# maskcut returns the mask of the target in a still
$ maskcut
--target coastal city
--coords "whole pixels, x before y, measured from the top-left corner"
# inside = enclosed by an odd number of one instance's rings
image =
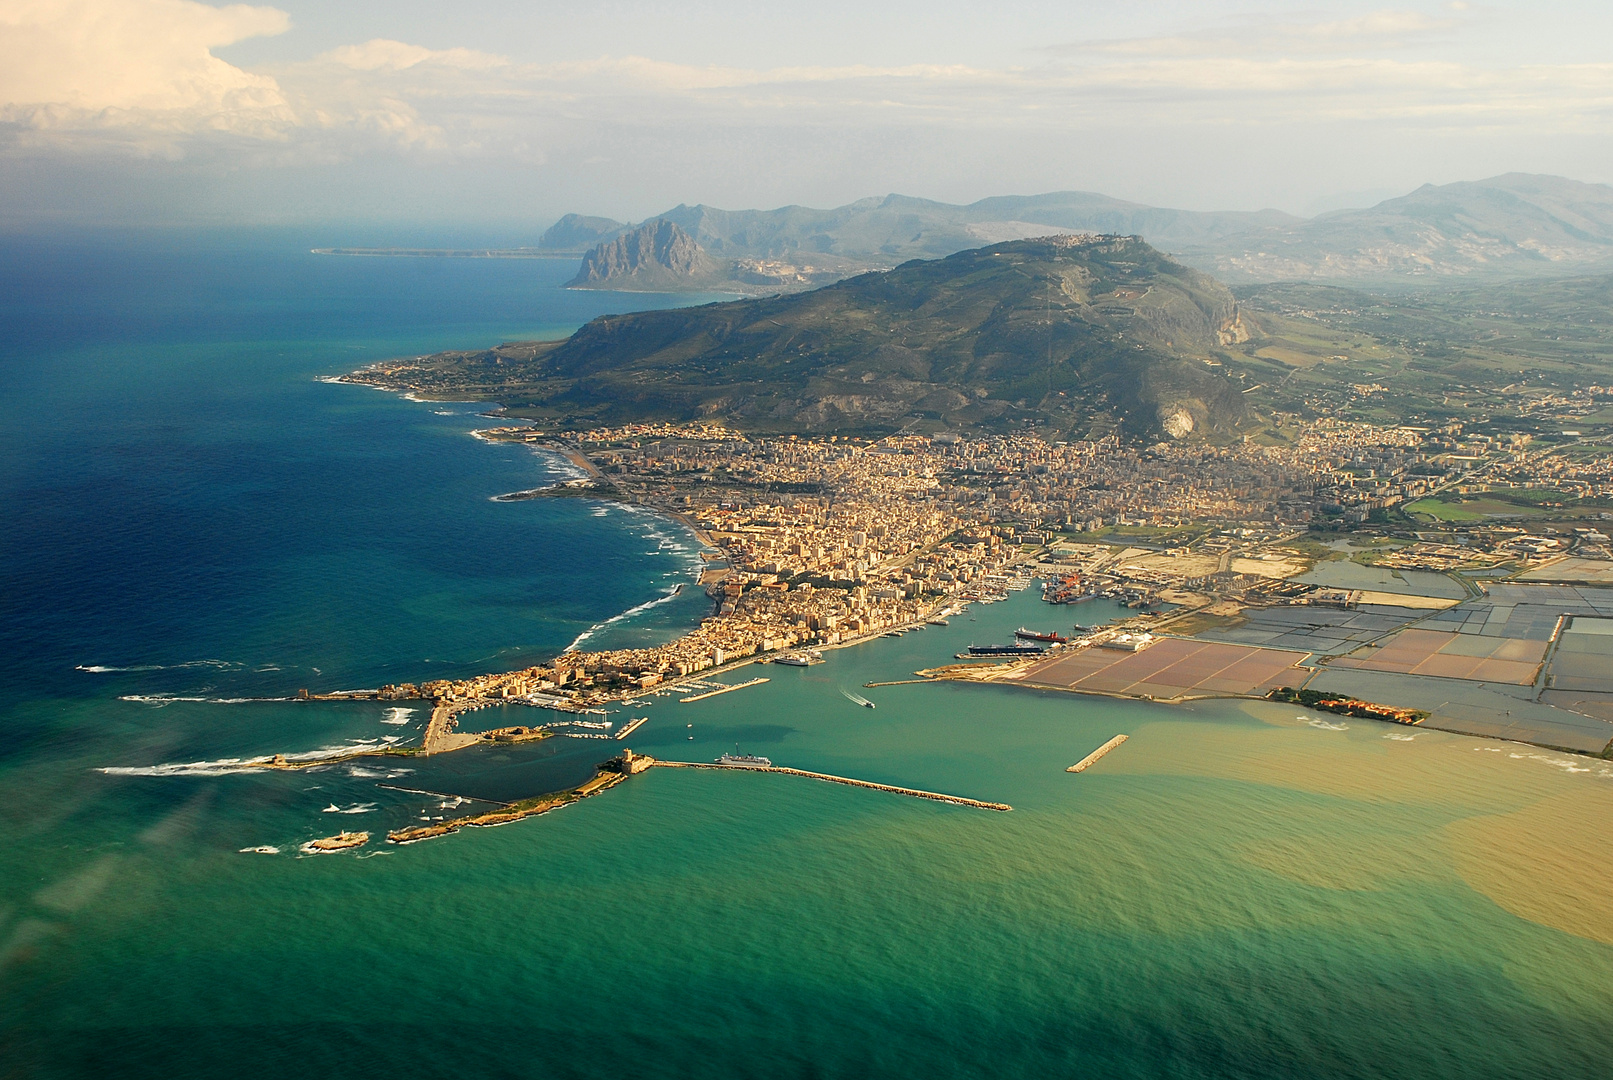
[[[0,1080],[231,1080],[243,1076],[787,1080],[1613,1080],[1613,56],[1613,3],[1478,2],[849,4],[0,0],[0,680]]]
[[[1220,631],[1232,635],[1210,650],[1240,650],[1236,628],[1290,611],[1332,610],[1348,621],[1370,611],[1391,634],[1461,602],[1461,573],[1501,577],[1570,564],[1586,585],[1613,569],[1598,522],[1613,514],[1580,508],[1571,521],[1531,527],[1528,512],[1436,516],[1444,500],[1568,486],[1590,497],[1613,490],[1613,455],[1566,439],[1544,446],[1524,436],[1465,435],[1459,428],[1382,427],[1327,418],[1308,423],[1287,443],[1128,446],[1115,439],[1049,443],[1032,434],[982,438],[905,434],[878,439],[749,437],[717,425],[640,424],[554,433],[521,424],[480,431],[479,438],[527,444],[563,455],[585,475],[503,498],[586,498],[628,502],[675,517],[691,527],[706,548],[700,581],[713,611],[696,629],[660,646],[596,651],[569,650],[543,665],[471,678],[383,687],[384,698],[424,697],[437,703],[424,743],[429,751],[473,742],[452,732],[458,714],[487,704],[513,701],[580,713],[750,662],[814,663],[823,650],[942,621],[971,603],[996,601],[1040,578],[1043,598],[1057,605],[1103,596],[1130,610],[1124,618],[1035,640],[979,646],[958,665],[925,673],[928,677],[1036,679],[1030,667],[1062,652],[1109,657]],[[1298,671],[1285,642],[1263,642],[1257,661],[1282,660],[1269,676],[1222,688],[1238,696],[1264,696],[1316,674]],[[1396,585],[1351,582],[1349,570],[1384,575],[1437,575],[1456,595],[1399,596]],[[1398,701],[1370,707],[1401,717],[1417,711]],[[1344,634],[1347,654],[1368,637]],[[1059,688],[1091,692],[1078,678]],[[1192,683],[1178,697],[1207,689]]]

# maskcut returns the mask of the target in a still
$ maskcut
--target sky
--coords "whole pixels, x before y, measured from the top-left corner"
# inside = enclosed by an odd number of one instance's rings
[[[1613,5],[1579,0],[1405,3],[1070,0],[1060,3],[848,2],[550,3],[545,0],[309,0],[215,6],[193,0],[0,0],[0,226],[294,224],[433,228],[514,237],[572,211],[636,221],[683,202],[727,207],[830,206],[893,192],[951,202],[1070,189],[1192,210],[1276,208],[1302,214],[1373,203],[1420,186],[1518,171],[1613,182]]]

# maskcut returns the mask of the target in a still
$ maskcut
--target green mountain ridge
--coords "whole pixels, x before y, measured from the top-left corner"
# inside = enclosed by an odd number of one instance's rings
[[[646,420],[719,419],[749,430],[817,432],[1022,428],[1030,423],[1053,435],[1121,434],[1146,438],[1229,435],[1246,419],[1237,384],[1203,362],[1220,345],[1247,337],[1231,291],[1209,276],[1173,261],[1136,237],[1109,236],[1012,241],[853,277],[811,292],[598,318],[561,343],[526,342],[380,365],[357,379],[437,395],[499,400],[517,414],[576,424]]]

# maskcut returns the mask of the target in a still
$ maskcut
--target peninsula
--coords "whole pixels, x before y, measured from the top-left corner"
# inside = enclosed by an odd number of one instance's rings
[[[582,498],[630,502],[685,521],[710,548],[701,581],[713,613],[691,632],[657,647],[570,652],[519,670],[379,688],[376,697],[430,699],[434,711],[420,752],[439,753],[487,740],[453,730],[465,711],[513,701],[579,715],[683,682],[691,700],[748,686],[704,681],[735,666],[844,646],[933,621],[1041,578],[1051,606],[1107,595],[1136,612],[1114,625],[1056,627],[994,662],[936,666],[919,677],[1174,702],[1221,696],[1264,698],[1350,715],[1606,755],[1613,738],[1613,691],[1579,658],[1602,655],[1597,619],[1613,619],[1613,545],[1598,523],[1613,517],[1613,426],[1600,412],[1613,390],[1583,378],[1595,363],[1552,339],[1490,330],[1511,318],[1495,293],[1370,305],[1344,292],[1262,291],[1255,314],[1213,280],[1173,262],[1133,237],[1057,237],[1004,243],[791,296],[597,319],[567,340],[382,362],[345,379],[425,396],[497,400],[509,422],[475,434],[561,453],[587,476],[501,498]],[[1372,325],[1431,325],[1456,310],[1477,327],[1466,385],[1432,390],[1433,346],[1366,337]],[[1554,294],[1584,297],[1565,326],[1599,317],[1589,282],[1556,286]],[[1555,372],[1551,386],[1491,385],[1529,367]],[[1367,384],[1348,355],[1319,355],[1344,339],[1371,358]],[[1540,287],[1507,292],[1512,309],[1550,302]],[[540,737],[574,720],[507,732],[507,738]],[[1300,307],[1301,297],[1325,298],[1335,307]]]

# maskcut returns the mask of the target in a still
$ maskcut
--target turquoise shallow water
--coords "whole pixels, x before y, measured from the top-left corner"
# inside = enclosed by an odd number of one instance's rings
[[[630,745],[662,757],[707,760],[737,743],[778,763],[1011,803],[1000,815],[786,777],[657,770],[556,814],[398,849],[317,858],[239,854],[359,826],[376,831],[443,812],[437,798],[376,784],[500,799],[575,782],[620,744],[568,739],[406,763],[391,777],[369,763],[289,774],[105,775],[102,765],[140,769],[409,734],[423,718],[374,705],[222,704],[207,700],[461,671],[543,655],[680,580],[688,539],[656,519],[574,503],[489,503],[552,467],[539,458],[466,438],[473,412],[312,381],[359,359],[563,327],[624,298],[573,296],[544,265],[307,261],[270,238],[251,251],[134,252],[141,266],[167,266],[164,288],[102,269],[82,308],[63,311],[8,289],[5,418],[4,738],[5,842],[0,859],[0,1057],[9,1075],[205,1077],[247,1075],[688,1076],[1605,1077],[1613,961],[1608,834],[1613,771],[1565,756],[1225,701],[1180,708],[1018,690],[932,685],[863,688],[1056,616],[1094,622],[1095,608],[1046,609],[1028,592],[933,629],[840,651],[813,669],[756,668],[770,683],[687,706],[668,696],[624,714],[652,716]],[[701,612],[696,590],[692,594],[601,633],[665,634]],[[1118,731],[1133,739],[1081,777],[1062,769]],[[59,280],[79,262],[36,246],[31,281]],[[117,326],[90,326],[101,307],[127,313]]]

